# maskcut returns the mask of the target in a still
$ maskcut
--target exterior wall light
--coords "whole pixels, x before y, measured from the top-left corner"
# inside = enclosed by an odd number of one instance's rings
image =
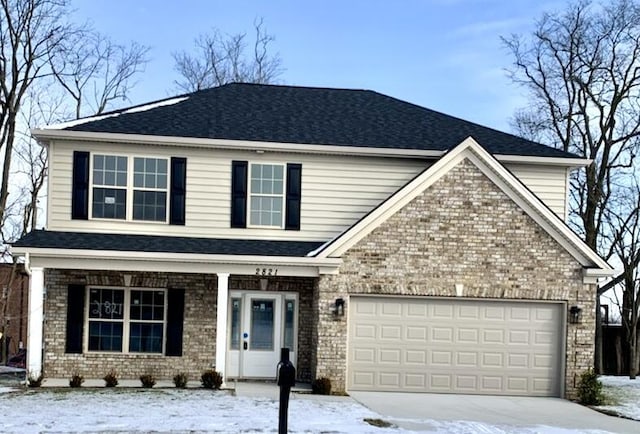
[[[267,290],[268,284],[268,279],[263,277],[264,278],[260,278],[259,281],[260,290],[265,291]]]
[[[582,310],[579,306],[575,305],[570,307],[569,312],[569,322],[573,324],[577,324],[581,323],[581,316]]]
[[[336,316],[344,316],[344,310],[345,302],[343,298],[337,298],[331,307],[332,313]]]

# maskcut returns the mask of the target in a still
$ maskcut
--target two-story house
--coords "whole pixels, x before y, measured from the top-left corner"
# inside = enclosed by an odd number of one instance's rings
[[[592,365],[596,281],[611,274],[611,267],[586,246],[566,225],[569,172],[589,162],[570,154],[370,91],[247,84],[232,84],[32,131],[49,152],[47,229],[34,231],[13,245],[13,253],[23,256],[30,273],[28,370],[49,378],[68,378],[76,371],[89,378],[100,378],[113,368],[125,379],[151,372],[164,379],[185,371],[194,379],[212,365],[228,379],[274,379],[281,347],[289,348],[300,381],[329,376],[335,390],[387,390],[517,395],[573,396],[577,376]]]

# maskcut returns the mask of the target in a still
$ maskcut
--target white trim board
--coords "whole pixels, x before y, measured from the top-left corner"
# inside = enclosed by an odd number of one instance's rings
[[[599,270],[598,275],[603,277],[614,274],[613,268],[588,247],[581,239],[508,170],[471,137],[469,137],[420,174],[400,190],[345,232],[316,252],[316,257],[322,258],[339,257],[446,174],[466,158],[471,162],[522,209],[585,268],[593,268]]]

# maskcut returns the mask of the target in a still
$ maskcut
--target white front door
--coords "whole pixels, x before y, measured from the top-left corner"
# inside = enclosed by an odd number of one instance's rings
[[[227,377],[234,378],[275,378],[277,366],[280,359],[280,351],[282,347],[290,348],[291,360],[295,362],[295,343],[297,315],[297,298],[295,294],[291,294],[268,292],[249,292],[231,291],[229,299],[229,316],[230,328],[227,368]]]

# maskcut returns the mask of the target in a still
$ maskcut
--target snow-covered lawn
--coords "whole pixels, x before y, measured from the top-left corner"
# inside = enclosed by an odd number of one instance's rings
[[[0,394],[0,433],[64,433],[68,432],[115,433],[145,432],[164,433],[275,433],[278,429],[278,400],[270,398],[235,396],[229,392],[198,389],[97,389],[36,389],[11,391],[3,387]],[[384,420],[384,418],[347,397],[328,397],[293,394],[289,405],[289,433],[412,433],[396,426],[380,427],[369,425],[364,419]],[[422,432],[464,434],[482,433],[509,434],[569,434],[603,432],[565,429],[544,426],[518,427],[470,421],[440,421],[415,419],[390,421]]]
[[[628,376],[602,376],[598,378],[603,384],[603,391],[610,403],[607,405],[596,407],[600,409],[616,413],[629,418],[640,420],[640,378],[631,381]]]

